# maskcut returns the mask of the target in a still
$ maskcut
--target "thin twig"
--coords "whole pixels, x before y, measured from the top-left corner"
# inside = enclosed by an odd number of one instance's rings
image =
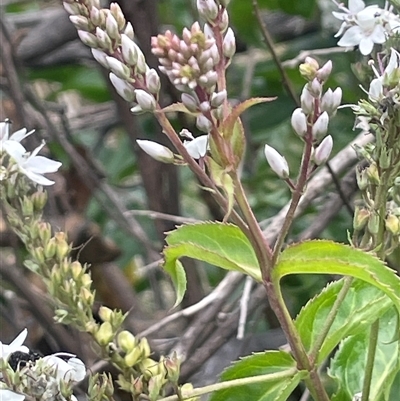
[[[158,212],[151,210],[131,210],[127,212],[124,212],[129,215],[139,216],[143,216],[147,217],[151,219],[157,219],[169,221],[179,224],[192,223],[197,223],[201,221],[197,219],[188,217],[178,216],[170,214]]]
[[[241,341],[244,337],[245,327],[247,319],[248,311],[248,304],[250,299],[250,295],[253,284],[253,279],[249,276],[247,276],[245,282],[245,283],[240,301],[240,310],[238,326],[238,330],[236,338]]]

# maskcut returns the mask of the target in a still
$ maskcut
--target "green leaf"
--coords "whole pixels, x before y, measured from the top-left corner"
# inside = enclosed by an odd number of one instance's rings
[[[280,256],[279,260],[273,271],[273,280],[277,282],[284,276],[291,274],[334,274],[347,275],[364,281],[378,288],[386,294],[393,302],[400,313],[400,277],[375,256],[349,246],[325,240],[314,240],[291,246],[284,250]]]
[[[322,346],[318,355],[317,363],[322,363],[342,340],[348,336],[357,334],[366,330],[371,324],[385,313],[393,304],[391,300],[380,290],[373,286],[361,280],[355,280],[349,290],[346,297],[339,307],[337,315],[331,328]],[[311,350],[320,331],[324,324],[343,285],[343,278],[329,285],[303,308],[296,319],[295,323],[303,343],[307,351]]]
[[[164,268],[170,275],[177,292],[177,298],[175,306],[181,302],[186,288],[186,275],[182,266],[178,259],[185,256],[189,257],[209,263],[227,270],[234,270],[249,275],[258,281],[261,281],[261,275],[256,256],[252,247],[247,238],[237,226],[216,222],[201,223],[181,226],[167,235],[166,239],[167,245],[164,249]]]
[[[331,401],[351,401],[354,394],[361,392],[363,383],[369,338],[369,330],[365,331],[357,335],[350,337],[343,341],[338,351],[332,360],[329,375],[338,383],[338,389]],[[390,308],[380,320],[378,342],[371,385],[371,390],[370,401],[393,401],[398,398],[389,398],[391,387],[394,383],[396,376],[400,370],[400,364],[399,341],[393,342],[392,340],[398,330],[396,309]]]
[[[262,353],[257,353],[242,359],[236,362],[221,375],[221,382],[244,378],[256,378],[257,376],[277,373],[287,371],[291,369],[293,373],[288,372],[288,376],[278,379],[270,381],[262,381],[255,383],[249,383],[217,391],[211,396],[210,401],[241,401],[245,400],[258,401],[285,401],[297,386],[306,373],[294,370],[296,363],[289,353],[282,351],[266,351]]]

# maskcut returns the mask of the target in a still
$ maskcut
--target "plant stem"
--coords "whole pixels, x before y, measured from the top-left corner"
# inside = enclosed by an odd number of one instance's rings
[[[188,391],[184,391],[182,395],[183,399],[187,399],[220,390],[225,389],[251,384],[271,382],[293,377],[296,373],[300,373],[296,368],[292,368],[285,371],[269,374],[255,376],[231,380],[226,381]],[[177,395],[173,395],[161,399],[158,401],[178,401],[179,399]]]
[[[351,276],[346,276],[344,279],[343,285],[329,313],[325,321],[324,325],[317,336],[315,340],[314,345],[309,355],[310,360],[313,367],[317,360],[321,348],[337,315],[338,311],[352,284],[354,280]]]
[[[379,329],[379,319],[372,324],[370,331],[370,334],[368,346],[368,350],[367,361],[365,369],[365,373],[362,392],[362,396],[361,401],[367,401],[369,400],[371,384],[376,352],[378,339]]]
[[[169,121],[164,112],[161,111],[161,107],[159,105],[157,110],[154,114],[162,128],[164,132],[167,136],[193,172],[199,179],[204,186],[212,190],[212,194],[218,204],[226,211],[228,211],[228,202],[218,189],[213,181],[192,157],[191,157],[182,143],[181,140]],[[236,211],[232,210],[231,215],[233,220],[241,229],[244,233],[248,233],[248,228],[246,224]]]

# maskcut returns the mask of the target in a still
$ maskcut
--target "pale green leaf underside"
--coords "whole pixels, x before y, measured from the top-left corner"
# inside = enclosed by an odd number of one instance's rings
[[[258,401],[285,401],[293,391],[304,376],[305,372],[298,372],[290,377],[270,382],[262,382],[255,384],[248,384],[217,391],[211,396],[210,401],[241,401],[245,400]],[[221,376],[221,381],[224,381],[281,372],[296,367],[296,363],[292,357],[287,353],[283,351],[266,351],[262,353],[257,353],[244,358],[234,363],[231,367],[227,368]]]
[[[282,277],[292,274],[334,274],[347,275],[364,281],[378,288],[386,294],[393,302],[400,314],[400,278],[380,260],[372,255],[348,246],[330,241],[320,240],[315,240],[302,243],[291,246],[283,251],[273,272],[273,277],[274,281],[279,281]]]
[[[343,338],[365,331],[371,324],[385,313],[393,304],[391,300],[380,290],[373,286],[361,280],[354,280],[354,281],[344,300],[339,307],[338,312],[331,328],[319,352],[317,363],[322,363],[340,342]],[[300,312],[296,319],[295,324],[298,330],[303,343],[307,351],[311,350],[320,331],[321,330],[343,284],[343,279],[330,284],[319,294],[314,299],[310,300]]]
[[[331,362],[331,366],[329,372],[330,376],[334,378],[339,388],[331,401],[351,401],[353,395],[361,391],[363,383],[369,336],[369,331],[365,329],[362,333],[345,339]],[[397,374],[400,370],[400,358],[399,341],[392,341],[398,329],[397,322],[397,315],[395,309],[391,307],[380,320],[378,343],[374,366],[371,388],[371,401],[396,401],[390,398],[390,391]]]
[[[169,233],[166,238],[167,245],[164,250],[164,268],[170,275],[177,291],[177,300],[175,305],[180,304],[186,289],[186,276],[183,268],[178,259],[185,256],[206,262],[227,270],[234,270],[248,275],[252,277],[257,281],[261,281],[261,275],[256,256],[250,243],[246,237],[240,229],[234,225],[214,222],[207,222],[190,225],[184,225]]]

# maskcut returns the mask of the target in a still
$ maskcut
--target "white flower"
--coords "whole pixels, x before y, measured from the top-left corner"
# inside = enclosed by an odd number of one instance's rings
[[[18,394],[10,390],[6,389],[0,389],[0,400],[3,401],[22,401],[25,399],[25,395]]]
[[[53,173],[57,171],[61,165],[61,163],[52,160],[43,156],[36,156],[46,143],[43,143],[32,152],[29,154],[19,142],[10,140],[3,143],[4,149],[14,160],[17,164],[20,171],[30,179],[35,182],[41,185],[51,185],[55,183],[43,176],[47,173]]]
[[[0,359],[8,360],[9,356],[13,353],[18,351],[26,353],[29,353],[29,349],[25,346],[23,344],[27,336],[27,329],[25,329],[9,344],[3,344],[0,340]],[[1,399],[0,397],[1,401],[3,401],[2,397]]]
[[[72,354],[66,353],[58,353],[46,356],[42,358],[45,363],[50,366],[54,368],[56,372],[56,379],[61,380],[68,382],[78,382],[82,381],[85,377],[86,373],[86,368],[83,362]],[[60,357],[66,357],[69,359],[66,361]]]
[[[289,169],[288,164],[285,158],[278,152],[272,147],[266,144],[264,150],[265,156],[271,168],[278,176],[279,177],[283,179],[287,179],[289,176]]]
[[[205,156],[208,148],[208,135],[201,135],[189,141],[184,141],[184,145],[190,156],[194,158],[195,159],[199,159]]]
[[[380,101],[384,95],[383,90],[384,78],[392,74],[394,70],[400,68],[400,53],[393,48],[391,48],[391,53],[389,61],[382,75],[381,76],[372,63],[372,65],[376,78],[371,81],[368,93],[370,101]]]
[[[10,136],[9,133],[11,123],[8,121],[2,121],[4,122],[0,122],[0,151],[4,151],[4,144],[10,141],[13,141],[20,142],[25,138],[30,135],[35,131],[33,130],[27,132],[27,128],[23,128],[15,132]]]

